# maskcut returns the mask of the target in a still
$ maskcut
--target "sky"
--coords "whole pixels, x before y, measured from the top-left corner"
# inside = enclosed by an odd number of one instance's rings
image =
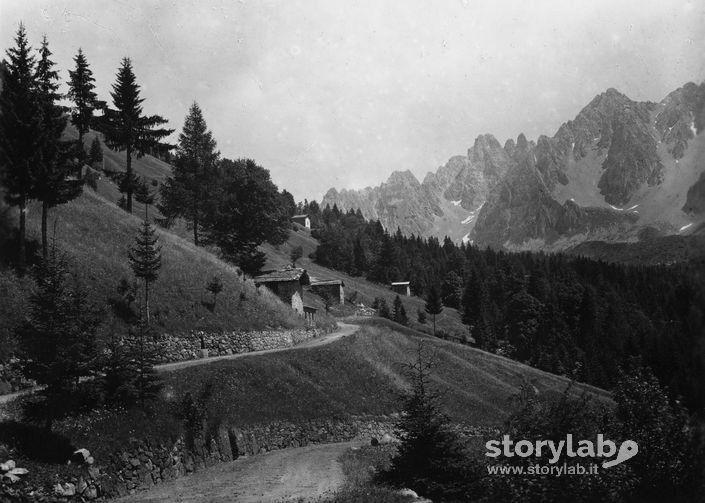
[[[253,159],[270,171],[275,184],[292,192],[297,200],[320,199],[330,187],[356,189],[379,184],[395,170],[410,170],[421,180],[453,156],[465,154],[479,134],[493,133],[501,143],[523,132],[531,140],[542,134],[552,136],[561,124],[573,118],[596,95],[613,86],[635,100],[658,101],[688,81],[705,81],[705,0],[530,0],[303,0],[259,1],[55,0],[0,0],[0,49],[11,48],[20,20],[25,23],[32,46],[36,48],[46,33],[64,82],[81,46],[95,74],[98,96],[106,101],[122,58],[130,57],[143,96],[145,113],[163,115],[179,133],[191,102],[198,101],[223,157]]]

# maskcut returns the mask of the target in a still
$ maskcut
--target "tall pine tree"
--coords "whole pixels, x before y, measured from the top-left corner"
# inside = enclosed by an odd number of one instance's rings
[[[69,70],[69,76],[68,87],[69,85],[68,97],[74,103],[75,107],[71,112],[71,121],[78,131],[78,138],[77,145],[81,161],[84,157],[84,150],[83,137],[89,130],[93,121],[93,113],[99,104],[94,90],[95,86],[94,84],[95,80],[86,58],[80,47],[77,54],[74,58],[75,66],[75,70]]]
[[[430,291],[425,304],[425,311],[432,316],[433,326],[433,335],[436,336],[436,315],[440,314],[443,310],[443,306],[439,290],[436,286],[433,286]]]
[[[35,197],[42,202],[41,236],[42,242],[42,256],[46,260],[48,256],[48,245],[47,228],[49,208],[70,201],[82,192],[82,181],[80,175],[80,167],[73,158],[69,144],[60,140],[66,125],[63,108],[58,104],[60,98],[57,72],[53,68],[55,64],[50,58],[52,54],[45,36],[39,51],[39,58],[36,71],[37,97],[41,121],[42,133],[39,152],[40,156],[35,166],[34,187]]]
[[[19,228],[18,243],[19,269],[23,272],[26,267],[26,218],[27,204],[33,196],[34,181],[33,170],[38,160],[42,135],[42,124],[37,97],[37,87],[35,69],[35,59],[31,54],[31,48],[28,42],[24,25],[20,23],[15,40],[15,46],[6,52],[8,59],[2,69],[3,73],[2,80],[3,84],[0,99],[0,173],[6,201],[11,205],[19,207]]]
[[[161,267],[161,246],[158,245],[158,238],[155,228],[145,219],[135,239],[135,242],[128,253],[128,257],[135,277],[143,281],[144,285],[144,316],[147,327],[150,323],[150,285],[158,278],[158,272]]]
[[[167,123],[165,119],[157,115],[147,116],[143,115],[142,102],[144,101],[140,96],[140,87],[137,83],[130,58],[124,58],[118,71],[111,95],[115,109],[106,108],[105,127],[105,144],[113,150],[118,151],[124,150],[126,155],[126,170],[120,185],[120,191],[126,194],[126,210],[131,213],[133,193],[137,186],[137,179],[132,167],[132,157],[140,158],[152,149],[165,148],[171,148],[168,144],[163,144],[160,140],[171,134],[174,130],[157,127]]]
[[[213,181],[219,154],[216,148],[216,142],[208,129],[201,110],[195,101],[191,106],[185,120],[183,130],[180,135],[174,165],[173,176],[169,177],[161,188],[161,202],[159,208],[168,220],[178,217],[185,217],[193,227],[194,244],[199,245],[199,231],[203,223],[205,202],[210,195],[209,187]]]

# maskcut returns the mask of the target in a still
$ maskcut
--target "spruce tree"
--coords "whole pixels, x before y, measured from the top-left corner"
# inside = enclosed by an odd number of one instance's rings
[[[48,212],[51,207],[68,202],[78,196],[82,190],[82,181],[80,176],[80,166],[75,163],[68,143],[60,140],[67,123],[62,109],[58,102],[61,97],[59,93],[58,73],[54,69],[55,63],[50,59],[52,54],[49,48],[47,40],[44,36],[39,53],[39,58],[36,71],[37,97],[42,128],[39,157],[34,170],[34,194],[42,203],[41,233],[42,245],[42,256],[46,261],[48,254],[48,238],[47,234]]]
[[[20,23],[15,40],[15,47],[6,51],[7,57],[6,64],[2,66],[2,90],[0,94],[0,174],[7,204],[19,207],[18,264],[21,273],[26,269],[26,215],[28,202],[33,197],[34,181],[33,170],[38,160],[42,135],[42,126],[37,97],[37,88],[35,68],[35,59],[31,54],[31,48],[28,42],[24,25]]]
[[[144,285],[144,317],[146,325],[149,326],[150,322],[150,285],[158,278],[158,272],[161,267],[161,246],[158,245],[158,238],[155,228],[145,219],[128,254],[131,267],[136,278],[143,281]]]
[[[209,187],[214,178],[219,153],[216,149],[216,143],[211,133],[208,129],[201,110],[195,101],[190,108],[180,135],[174,162],[173,176],[168,178],[161,189],[161,202],[159,208],[162,213],[169,220],[179,217],[185,217],[193,227],[193,233],[194,243],[198,246],[200,242],[199,234],[204,218],[204,207],[207,198],[211,196]]]
[[[212,294],[213,298],[213,309],[215,309],[216,302],[218,294],[222,292],[224,286],[223,285],[222,281],[218,275],[214,275],[207,285],[206,288],[207,291]]]
[[[157,115],[149,116],[144,116],[142,106],[143,100],[140,96],[140,86],[137,84],[130,59],[125,57],[118,71],[111,95],[115,109],[106,109],[105,126],[105,144],[113,150],[118,151],[124,150],[126,155],[126,170],[119,185],[120,191],[126,195],[125,208],[128,212],[132,213],[132,199],[138,181],[132,167],[132,157],[140,158],[152,149],[163,147],[167,149],[171,147],[159,141],[171,134],[174,130],[157,127],[167,123],[165,119]]]
[[[401,299],[398,294],[395,298],[393,305],[393,319],[394,321],[403,325],[408,325],[408,318],[404,307]]]
[[[145,220],[149,220],[149,207],[154,203],[155,195],[149,188],[147,184],[146,180],[142,179],[138,177],[137,179],[135,191],[135,200],[139,203],[143,204],[145,208]]]
[[[90,375],[94,364],[96,331],[100,322],[99,312],[88,303],[86,291],[76,282],[72,289],[69,284],[69,274],[65,259],[54,243],[47,259],[41,262],[34,271],[36,288],[30,297],[27,319],[15,331],[21,346],[23,374],[46,388],[42,391],[43,413],[47,428],[51,428],[52,420],[70,411],[69,403],[74,397],[79,378]]]
[[[388,470],[380,475],[381,480],[398,487],[408,487],[421,494],[439,501],[467,501],[469,496],[469,463],[467,455],[457,435],[451,430],[449,418],[441,411],[440,402],[441,395],[431,387],[430,376],[433,365],[422,344],[418,344],[416,359],[405,365],[406,376],[411,382],[411,391],[403,398],[403,413],[395,428],[400,441],[399,446]]]
[[[103,158],[101,143],[98,135],[96,135],[91,145],[89,156],[89,163],[93,164],[102,162]]]
[[[438,288],[434,286],[431,289],[427,298],[426,297],[425,311],[432,316],[433,326],[433,335],[436,336],[436,315],[440,314],[443,310],[443,306]]]
[[[68,83],[69,89],[67,97],[74,103],[75,107],[71,112],[71,121],[78,131],[78,139],[77,143],[80,159],[84,159],[84,150],[83,137],[89,130],[93,121],[93,112],[98,106],[97,96],[94,90],[95,86],[94,84],[95,80],[86,58],[80,47],[77,54],[74,58],[75,66],[75,70],[69,70],[69,79]]]

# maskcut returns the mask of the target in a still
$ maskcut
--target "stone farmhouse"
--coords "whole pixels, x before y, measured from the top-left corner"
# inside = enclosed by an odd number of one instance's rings
[[[264,285],[279,297],[283,301],[288,304],[298,313],[303,316],[304,315],[303,286],[310,285],[310,280],[306,270],[289,266],[284,269],[273,271],[269,271],[255,278],[256,285]]]

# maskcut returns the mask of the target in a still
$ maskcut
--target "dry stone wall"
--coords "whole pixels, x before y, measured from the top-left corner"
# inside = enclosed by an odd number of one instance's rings
[[[317,420],[297,424],[284,422],[238,427],[221,426],[209,434],[204,429],[194,434],[178,438],[172,445],[156,444],[147,440],[132,439],[124,448],[114,453],[106,460],[96,460],[95,464],[85,467],[81,475],[70,480],[60,482],[63,495],[53,494],[58,501],[82,501],[99,498],[112,498],[134,493],[214,465],[238,458],[280,449],[292,448],[313,444],[347,441],[357,439],[368,441],[372,437],[378,438],[393,434],[395,417],[384,416],[369,418],[353,418],[345,420]]]
[[[202,358],[202,344],[207,351],[208,356],[218,356],[289,347],[319,336],[324,335],[324,330],[310,328],[309,329],[258,331],[241,331],[217,333],[209,333],[198,331],[180,335],[165,335],[159,342],[160,363],[174,362]]]
[[[146,439],[131,439],[129,443],[105,459],[97,459],[94,464],[83,467],[81,474],[69,480],[58,481],[51,496],[37,492],[10,495],[0,490],[0,496],[5,496],[9,502],[45,501],[75,502],[118,497],[144,490],[166,481],[172,480],[222,462],[227,462],[240,457],[259,454],[275,450],[300,447],[304,445],[337,442],[391,438],[394,442],[394,427],[399,415],[390,416],[356,417],[339,420],[315,420],[299,423],[279,422],[235,427],[222,425],[210,431],[205,427],[177,439],[169,445],[157,444]],[[498,435],[497,428],[458,426],[455,430],[463,436]]]

